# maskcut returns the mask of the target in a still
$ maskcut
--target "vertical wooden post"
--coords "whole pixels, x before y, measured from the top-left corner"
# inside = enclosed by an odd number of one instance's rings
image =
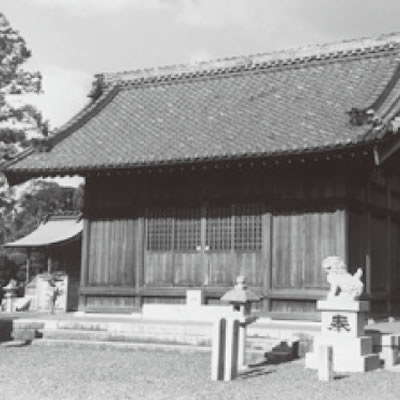
[[[27,285],[29,283],[30,279],[31,260],[31,248],[28,248],[27,251],[26,267],[26,271],[25,284]]]
[[[344,261],[346,265],[350,265],[350,258],[349,243],[350,239],[349,224],[349,209],[346,207],[343,211],[344,215],[343,216],[343,224],[344,224],[343,228],[344,248]]]
[[[372,269],[371,262],[371,234],[372,234],[371,230],[372,220],[370,208],[371,208],[371,184],[368,180],[367,187],[367,201],[368,207],[367,214],[366,219],[367,217],[367,236],[366,257],[365,264],[366,272],[365,283],[366,281],[365,289],[367,296],[371,296],[372,291],[371,274],[371,267]]]
[[[81,269],[80,286],[83,287],[87,286],[88,280],[89,255],[90,233],[90,224],[89,220],[85,217],[83,225],[81,255]],[[78,309],[83,310],[86,304],[86,299],[85,295],[79,295],[79,304]]]
[[[386,194],[387,198],[387,218],[386,222],[387,226],[386,245],[387,246],[386,251],[387,255],[386,276],[386,283],[387,303],[386,310],[389,315],[392,311],[392,301],[391,297],[392,293],[391,282],[392,278],[391,275],[392,253],[392,223],[391,210],[392,206],[391,201],[391,181],[390,176],[387,180],[387,190]]]
[[[52,250],[51,248],[47,248],[47,270],[48,274],[51,274],[53,271],[53,263],[52,254]]]
[[[206,286],[208,285],[210,281],[209,270],[208,257],[206,253],[205,254],[206,240],[206,213],[207,207],[205,204],[201,209],[201,259],[201,263],[203,270],[203,285]]]
[[[141,217],[138,217],[135,222],[136,222],[136,273],[135,277],[136,299],[135,304],[138,309],[141,309],[142,303],[142,296],[139,294],[141,289],[144,284],[144,255],[146,239],[145,238],[145,218]]]
[[[263,291],[267,296],[263,302],[263,311],[270,312],[270,299],[267,297],[272,288],[272,234],[273,236],[272,228],[272,216],[271,212],[264,212],[262,218],[262,239],[263,237],[262,246],[262,263],[265,267],[264,274],[263,287]]]

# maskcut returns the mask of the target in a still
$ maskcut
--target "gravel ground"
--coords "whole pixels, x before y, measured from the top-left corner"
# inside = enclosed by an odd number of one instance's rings
[[[400,373],[381,370],[364,374],[351,374],[340,376],[332,382],[324,383],[317,380],[315,371],[305,370],[303,360],[277,365],[267,365],[256,367],[248,374],[228,383],[210,381],[210,354],[183,354],[149,351],[135,351],[105,350],[71,347],[37,347],[33,346],[15,347],[0,347],[0,400],[45,400],[82,399],[86,400],[141,399],[171,399],[175,400],[190,399],[239,399],[244,400],[251,399],[320,400],[363,399],[398,400],[400,396]]]

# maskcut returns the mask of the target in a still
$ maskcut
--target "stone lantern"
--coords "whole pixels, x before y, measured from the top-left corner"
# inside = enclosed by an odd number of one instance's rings
[[[234,310],[235,311],[240,313],[239,322],[240,320],[239,338],[238,361],[239,369],[246,369],[245,360],[246,328],[246,326],[255,321],[257,317],[251,315],[251,304],[260,301],[262,298],[247,288],[245,276],[238,276],[236,280],[236,284],[233,289],[230,290],[221,297],[221,301],[231,304]]]
[[[3,287],[4,296],[5,300],[5,311],[8,312],[13,312],[14,310],[14,300],[16,296],[17,287],[16,285],[16,281],[13,279],[11,279],[7,286]]]

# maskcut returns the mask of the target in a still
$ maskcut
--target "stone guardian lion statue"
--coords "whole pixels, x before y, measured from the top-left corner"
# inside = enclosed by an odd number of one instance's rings
[[[347,267],[342,259],[337,256],[329,256],[323,260],[322,267],[327,274],[327,280],[330,285],[330,289],[326,299],[331,300],[346,300],[350,301],[357,300],[363,292],[364,285],[361,279],[363,273],[360,267],[352,276],[347,270]]]

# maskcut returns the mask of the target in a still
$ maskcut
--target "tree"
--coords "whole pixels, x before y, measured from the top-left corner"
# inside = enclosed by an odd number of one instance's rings
[[[29,146],[32,138],[42,138],[47,132],[47,123],[43,121],[41,113],[34,107],[24,102],[24,96],[28,93],[41,93],[41,73],[25,71],[21,66],[30,58],[31,53],[21,35],[9,23],[4,14],[0,13],[0,164],[10,159],[24,149]],[[15,268],[14,262],[6,253],[1,244],[10,239],[17,233],[14,219],[17,214],[16,210],[17,198],[12,197],[4,175],[0,174],[0,287],[6,282]],[[25,229],[20,226],[21,232]]]
[[[10,159],[29,145],[32,137],[43,137],[43,133],[47,133],[47,122],[43,121],[41,113],[34,107],[23,102],[23,95],[29,93],[41,93],[41,73],[25,71],[22,66],[30,57],[31,53],[19,32],[12,28],[4,14],[0,13],[0,164]],[[7,222],[10,218],[10,214],[15,204],[15,200],[11,197],[5,177],[0,174],[0,231],[3,239],[10,228]]]

